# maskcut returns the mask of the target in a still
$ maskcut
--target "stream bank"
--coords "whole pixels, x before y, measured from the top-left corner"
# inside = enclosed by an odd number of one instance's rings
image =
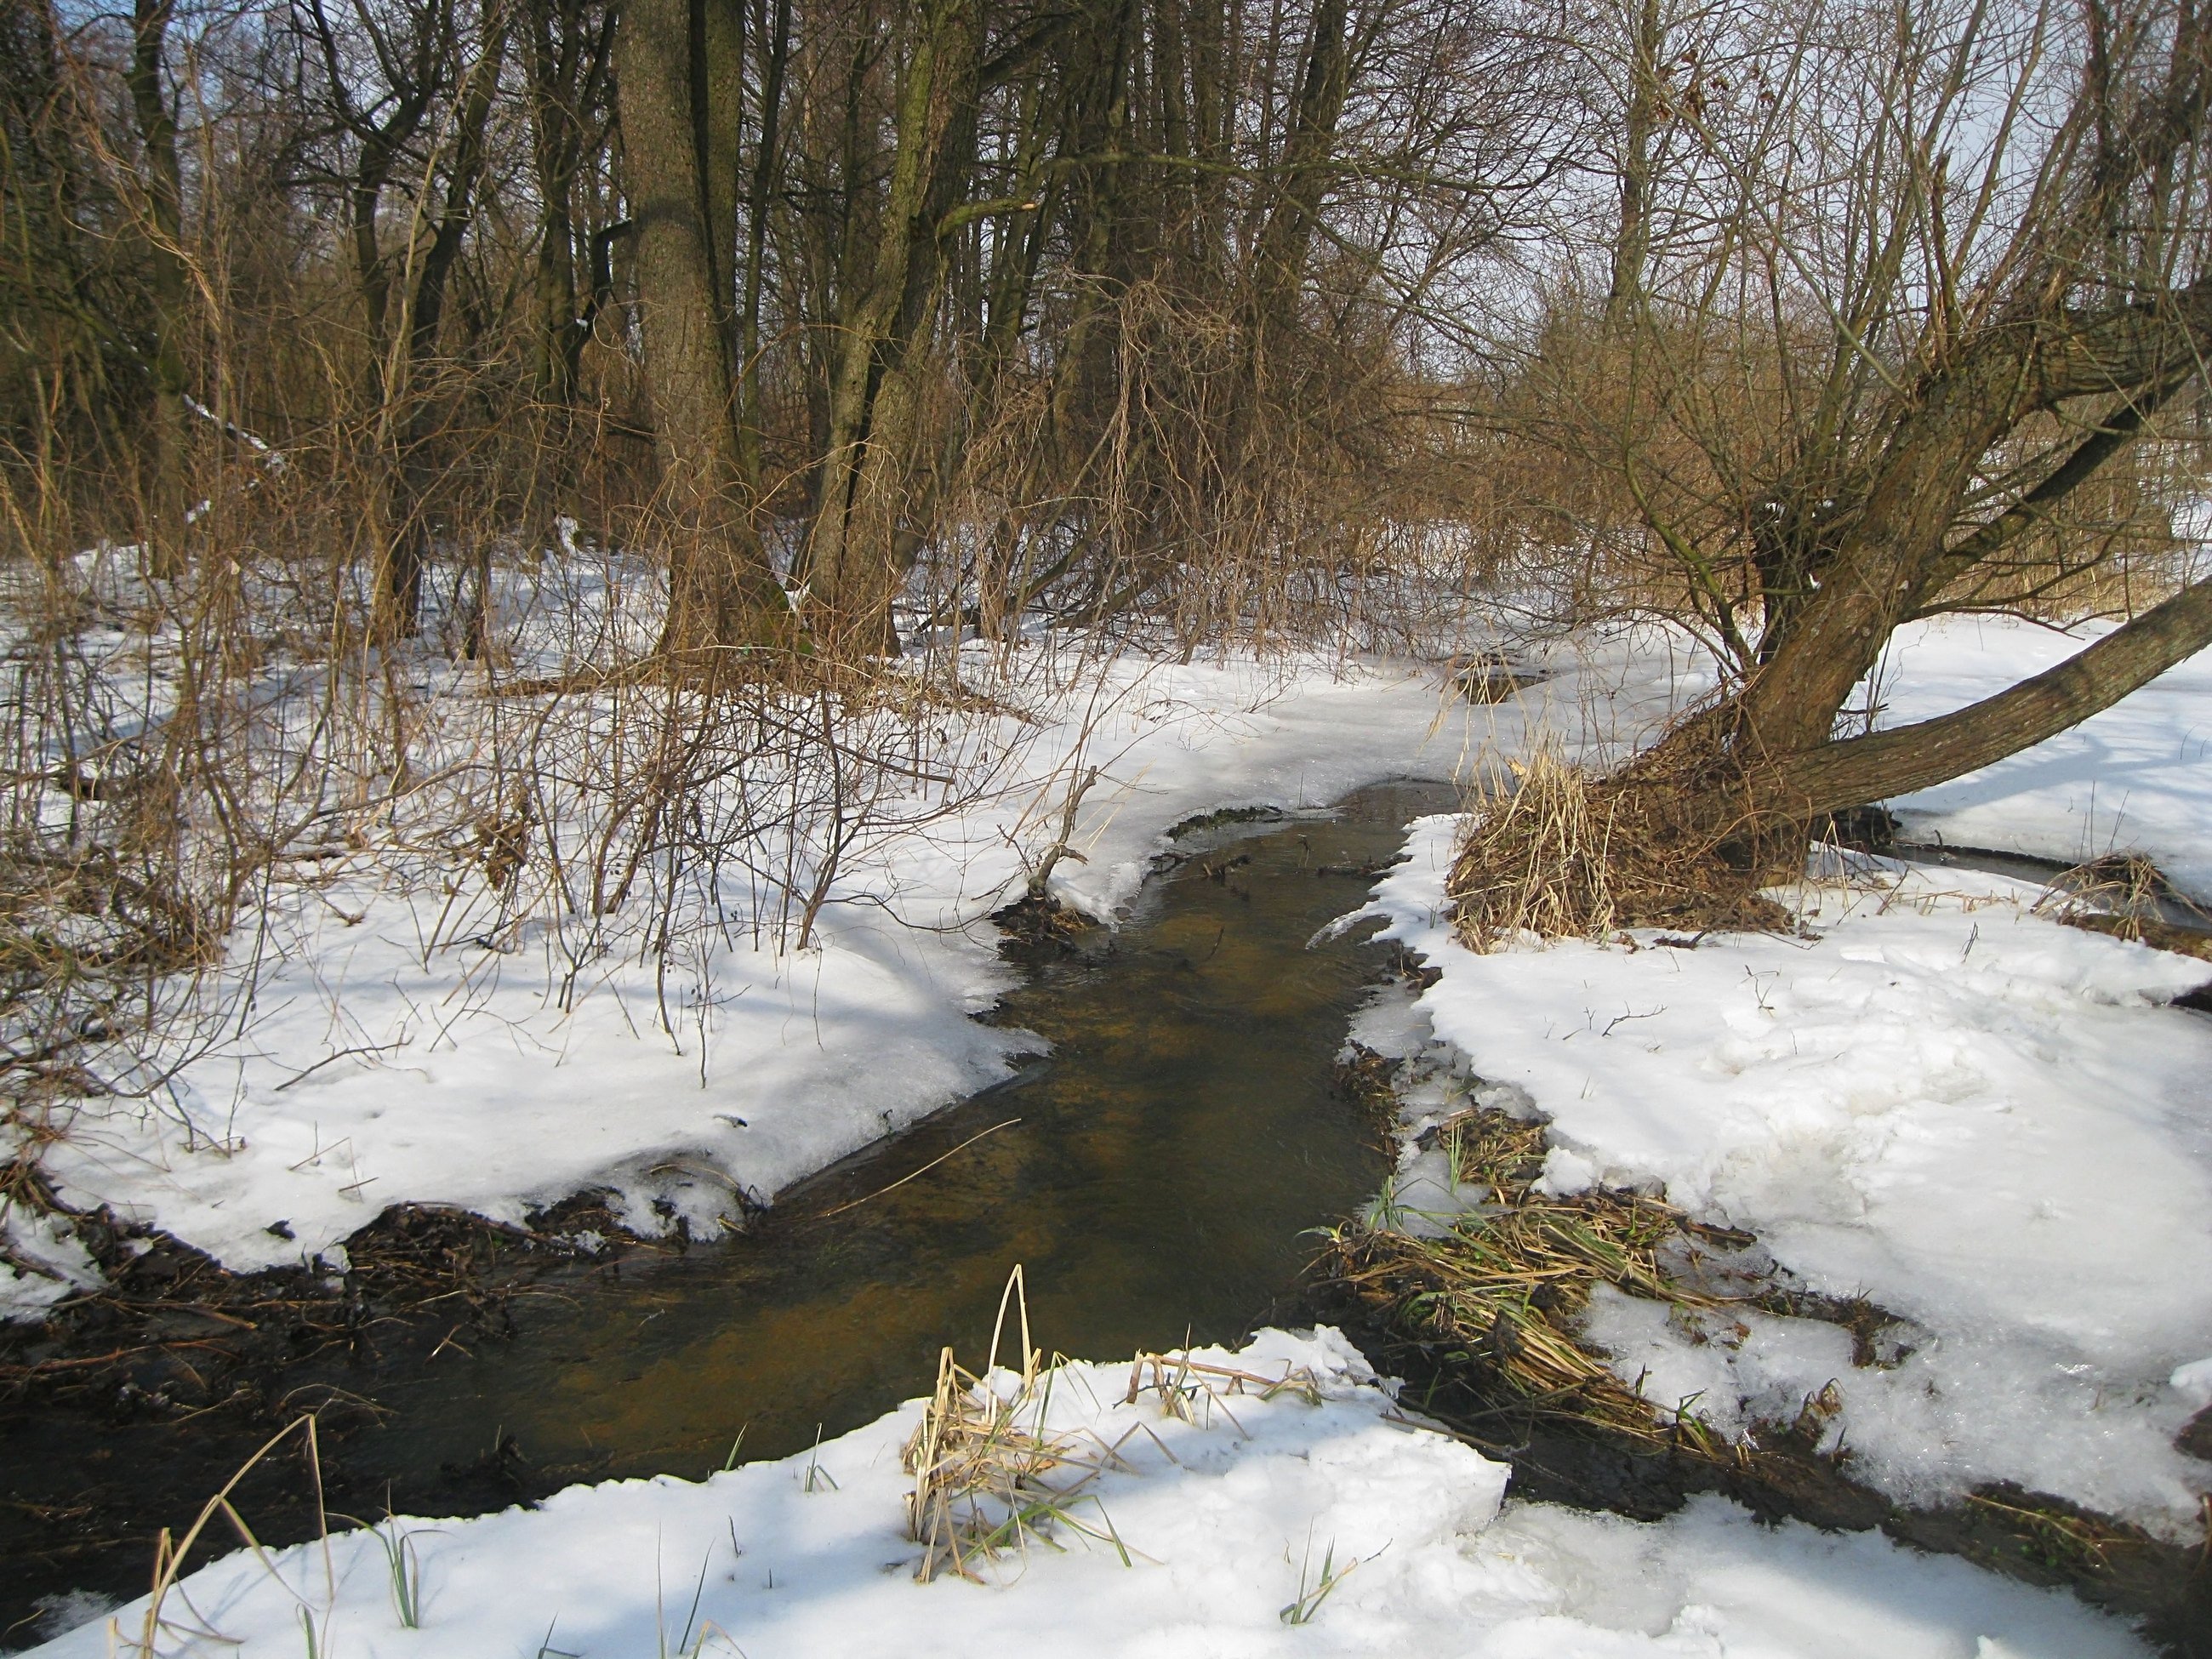
[[[1343,1031],[1371,984],[1382,952],[1344,940],[1306,949],[1316,930],[1362,902],[1376,866],[1398,853],[1408,818],[1455,804],[1443,785],[1395,785],[1360,792],[1326,815],[1226,814],[1187,823],[1127,925],[1030,938],[1031,976],[993,1017],[1049,1045],[1020,1075],[788,1190],[734,1237],[692,1244],[627,1239],[593,1194],[509,1231],[451,1212],[396,1209],[351,1243],[346,1274],[229,1276],[173,1243],[114,1240],[123,1298],[88,1298],[46,1332],[10,1334],[0,1358],[17,1367],[0,1419],[11,1503],[0,1515],[0,1627],[25,1640],[43,1597],[141,1589],[159,1526],[181,1526],[283,1419],[314,1408],[325,1425],[322,1478],[333,1512],[481,1513],[582,1481],[665,1473],[695,1478],[743,1458],[776,1457],[867,1422],[927,1387],[940,1346],[980,1342],[1010,1266],[1025,1264],[1036,1326],[1069,1352],[1108,1354],[1237,1338],[1269,1320],[1295,1319],[1314,1230],[1362,1204],[1388,1167],[1380,1137],[1334,1075]],[[310,1534],[309,1486],[295,1463],[256,1471],[240,1504],[268,1543]]]
[[[1753,1236],[1699,1224],[1648,1194],[1597,1188],[1565,1199],[1538,1191],[1547,1143],[1542,1124],[1476,1105],[1423,1132],[1411,1151],[1449,1160],[1459,1182],[1485,1193],[1479,1209],[1436,1222],[1374,1209],[1334,1229],[1314,1295],[1316,1308],[1351,1337],[1380,1373],[1402,1379],[1401,1401],[1512,1468],[1513,1496],[1653,1522],[1677,1514],[1698,1494],[1719,1493],[1767,1522],[1796,1521],[1845,1532],[1873,1532],[2039,1587],[2067,1589],[2089,1604],[2133,1620],[2170,1659],[2212,1659],[2212,1551],[2175,1544],[2057,1498],[1992,1482],[1956,1505],[1918,1506],[1895,1502],[1855,1475],[1850,1449],[1826,1431],[1838,1406],[1832,1388],[1806,1398],[1795,1419],[1761,1424],[1739,1441],[1711,1431],[1687,1402],[1674,1413],[1656,1409],[1616,1379],[1582,1329],[1592,1291],[1601,1285],[1673,1303],[1689,1325],[1725,1323],[1738,1306],[1832,1323],[1850,1333],[1855,1365],[1894,1365],[1908,1324],[1872,1303],[1809,1294],[1775,1268],[1744,1274],[1731,1267],[1758,1246]],[[1379,1122],[1400,1127],[1401,1083],[1432,1080],[1422,1061],[1355,1050],[1343,1073]]]

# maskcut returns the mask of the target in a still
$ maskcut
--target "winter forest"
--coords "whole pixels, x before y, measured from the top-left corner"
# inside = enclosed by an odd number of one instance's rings
[[[1055,1654],[2212,1659],[2212,3],[2188,0],[0,0],[0,1650],[82,1659],[924,1656],[1018,1643]]]

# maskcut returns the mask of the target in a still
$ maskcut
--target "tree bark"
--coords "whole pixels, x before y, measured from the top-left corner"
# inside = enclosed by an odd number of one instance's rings
[[[131,63],[127,77],[142,152],[148,223],[146,240],[153,304],[154,337],[148,359],[154,391],[149,526],[151,562],[155,574],[172,578],[181,571],[187,507],[184,462],[187,426],[187,376],[183,339],[188,319],[188,276],[182,245],[182,191],[175,124],[163,82],[167,40],[173,0],[135,0]]]
[[[1781,791],[1807,817],[1923,789],[1974,771],[2069,729],[2113,704],[2212,643],[2212,580],[2198,581],[2065,661],[1990,698],[1941,717],[1822,746],[1790,757],[1780,767]]]
[[[696,0],[629,0],[616,31],[616,58],[642,332],[665,509],[672,526],[670,601],[663,649],[684,656],[763,641],[780,623],[782,598],[744,498],[734,418],[728,297],[717,288],[717,234],[709,200],[710,180],[696,119],[694,42],[705,33]]]
[[[742,298],[738,321],[738,433],[740,467],[745,487],[756,502],[763,494],[762,314],[769,222],[779,173],[782,134],[783,90],[791,47],[792,0],[775,0],[774,17],[763,49],[765,60],[761,95],[761,120],[751,189],[747,205],[747,246]]]
[[[1633,24],[1629,68],[1630,77],[1619,190],[1620,210],[1605,309],[1607,321],[1617,324],[1622,318],[1633,314],[1642,301],[1650,234],[1652,150],[1660,118],[1660,69],[1667,53],[1660,0],[1643,0]]]
[[[506,46],[506,27],[501,21],[466,76],[441,206],[430,244],[422,255],[407,303],[404,336],[395,346],[402,359],[386,389],[404,407],[398,422],[395,488],[375,597],[373,635],[387,643],[419,632],[422,586],[434,545],[429,503],[437,473],[433,455],[440,404],[422,380],[438,344],[453,270],[463,249],[485,159],[486,131]]]
[[[899,82],[890,179],[868,269],[846,317],[832,365],[827,436],[805,570],[813,603],[825,609],[830,633],[864,653],[889,646],[890,605],[902,571],[897,533],[923,397],[927,337],[945,270],[939,224],[964,182],[972,147],[982,18],[978,0],[928,0]]]

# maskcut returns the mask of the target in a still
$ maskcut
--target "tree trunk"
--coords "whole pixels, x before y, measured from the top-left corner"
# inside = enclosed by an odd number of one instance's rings
[[[740,466],[744,485],[753,501],[759,501],[763,495],[762,311],[769,222],[779,173],[782,131],[783,88],[791,47],[792,0],[775,0],[774,17],[763,50],[765,60],[761,95],[761,121],[751,190],[747,204],[747,246],[742,299],[738,319],[738,434]]]
[[[1223,447],[1224,477],[1233,486],[1243,471],[1258,408],[1267,396],[1282,349],[1297,331],[1299,301],[1313,234],[1329,183],[1337,132],[1348,89],[1349,67],[1346,34],[1348,15],[1346,0],[1316,0],[1310,22],[1299,90],[1282,150],[1283,182],[1273,199],[1256,240],[1244,333],[1242,395],[1235,398]]]
[[[1780,768],[1779,790],[1807,817],[1933,787],[1984,767],[2078,725],[2212,644],[2212,579],[2197,582],[2065,661],[1990,698],[1942,717],[1821,746],[1790,758]]]
[[[1620,184],[1620,215],[1613,249],[1605,317],[1612,324],[1634,313],[1642,301],[1650,231],[1653,145],[1658,129],[1661,103],[1661,67],[1667,55],[1660,0],[1644,0],[1635,15],[1629,63],[1629,84]]]
[[[929,329],[945,270],[939,224],[964,181],[973,140],[982,17],[977,0],[929,0],[899,80],[891,173],[872,260],[848,313],[832,363],[826,443],[805,571],[814,603],[825,607],[831,633],[864,653],[890,646],[890,605],[903,569],[897,532],[915,458]]]
[[[1917,790],[1978,769],[2081,721],[2212,641],[2212,590],[2201,581],[2050,672],[1942,720],[1858,738],[1836,740],[1838,717],[1897,629],[1939,598],[1942,586],[2006,544],[2142,434],[2148,417],[2212,350],[2212,281],[2142,304],[2089,314],[2063,312],[1991,326],[1899,392],[1880,465],[1854,503],[1850,527],[1817,568],[1809,592],[1772,619],[1759,663],[1737,693],[1683,722],[1610,781],[1629,818],[1656,814],[1693,838],[1701,834],[1757,876],[1783,876],[1802,857],[1805,826],[1823,812]],[[2124,399],[2008,511],[1979,521],[1967,510],[1972,490],[1991,449],[2026,418],[2114,389]]]
[[[591,27],[580,0],[529,0],[529,97],[532,156],[541,211],[534,270],[536,321],[532,374],[536,415],[553,513],[574,511],[574,422],[582,349],[589,331],[589,307],[580,293],[575,209],[576,182],[586,159],[585,116],[603,94],[617,8],[611,3],[597,27]]]
[[[744,500],[734,418],[728,296],[717,289],[716,233],[708,200],[709,170],[701,155],[694,88],[705,77],[694,61],[694,42],[706,33],[695,0],[629,0],[617,28],[616,56],[642,333],[666,513],[672,526],[671,592],[663,649],[684,656],[763,641],[780,623],[782,598]]]
[[[127,79],[142,150],[147,218],[147,245],[153,304],[154,338],[148,356],[155,400],[151,435],[152,462],[149,505],[151,565],[157,576],[173,577],[181,573],[187,507],[184,460],[187,424],[187,376],[183,339],[187,323],[188,276],[182,247],[181,178],[173,119],[163,83],[167,36],[173,0],[135,0],[131,63]]]
[[[443,201],[430,245],[422,256],[407,304],[404,336],[393,345],[400,362],[387,382],[387,392],[401,405],[392,475],[394,491],[374,599],[372,637],[388,643],[419,632],[423,582],[434,548],[430,497],[438,473],[434,453],[441,405],[422,380],[438,344],[453,270],[464,246],[485,159],[486,131],[507,41],[502,21],[465,77]]]

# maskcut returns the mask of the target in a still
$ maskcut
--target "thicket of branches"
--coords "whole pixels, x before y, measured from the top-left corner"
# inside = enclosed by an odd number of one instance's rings
[[[1453,447],[1426,414],[1424,321],[1476,261],[1502,257],[1577,117],[1568,81],[1528,19],[1382,5],[1045,6],[757,0],[276,0],[222,6],[148,0],[127,15],[8,0],[0,60],[0,493],[9,626],[4,969],[9,1084],[40,1095],[153,1091],[192,1042],[149,1069],[138,1036],[165,998],[172,1030],[221,1037],[238,985],[179,1025],[179,988],[222,957],[256,959],[279,890],[365,854],[402,885],[465,883],[428,949],[546,921],[568,967],[625,947],[699,957],[702,929],[804,945],[851,849],[1003,781],[1008,738],[927,742],[969,699],[947,642],[1015,637],[1027,618],[1187,652],[1217,640],[1404,639],[1419,618],[1370,599],[1369,577],[1447,588],[1491,544],[1446,533]]]
[[[999,621],[1045,599],[1059,611],[1169,613],[1183,637],[1278,625],[1296,574],[1358,568],[1377,523],[1433,475],[1421,344],[1481,262],[1505,252],[1587,114],[1542,17],[1398,4],[1036,5],[644,0],[623,17],[597,0],[311,0],[216,8],[146,3],[127,19],[9,0],[5,76],[7,330],[0,419],[17,554],[39,562],[104,537],[147,544],[171,575],[255,525],[261,441],[317,475],[377,580],[360,625],[383,641],[410,635],[440,605],[464,610],[487,528],[548,542],[556,516],[670,556],[684,599],[676,634],[712,639],[733,580],[806,589],[821,635],[881,606],[920,559],[939,575],[931,599]]]

